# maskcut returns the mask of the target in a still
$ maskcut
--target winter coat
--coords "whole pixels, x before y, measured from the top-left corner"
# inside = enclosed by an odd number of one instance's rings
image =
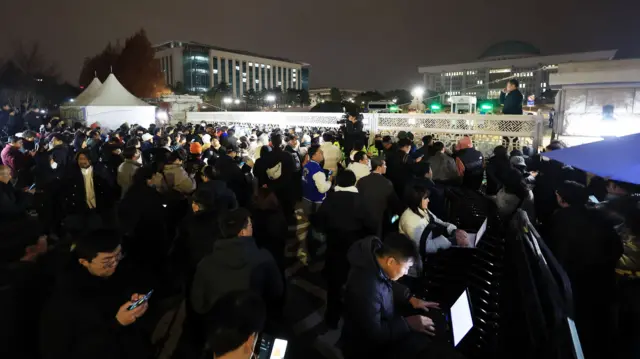
[[[220,297],[227,293],[237,290],[247,290],[251,289],[260,294],[266,302],[279,301],[283,294],[283,282],[274,259],[267,250],[258,248],[254,239],[250,237],[236,237],[228,239],[219,239],[215,241],[212,252],[201,260],[196,270],[190,295],[193,308],[197,313],[206,314]]]
[[[351,162],[347,168],[347,169],[352,171],[355,174],[356,178],[356,183],[362,178],[370,174],[370,170],[369,166],[356,162]]]
[[[123,198],[126,192],[133,183],[133,177],[135,173],[142,165],[136,161],[129,159],[125,159],[123,163],[118,167],[117,176],[117,183],[121,189],[121,195]]]
[[[114,274],[108,279],[93,276],[75,260],[70,263],[68,268],[63,272],[58,280],[54,294],[43,310],[40,341],[43,359],[57,359],[62,358],[77,359],[92,358],[97,359],[128,358],[150,358],[150,353],[140,330],[138,322],[124,327],[116,320],[115,316],[120,306],[127,302],[133,293],[148,293],[148,288],[134,288],[128,283],[130,279],[136,277],[119,266]]]
[[[411,331],[404,318],[395,309],[409,300],[409,293],[401,286],[391,280],[383,271],[377,262],[375,252],[383,245],[378,238],[365,238],[352,245],[348,254],[350,269],[344,295],[344,324],[341,336],[345,357],[354,358],[375,358],[386,357],[382,353],[387,352],[393,344],[400,341],[410,335]]]
[[[431,221],[440,226],[446,229],[446,235],[452,235],[457,228],[455,225],[442,221],[431,212],[420,209],[419,210],[421,217],[408,208],[405,211],[400,218],[399,225],[399,232],[405,235],[415,242],[416,246],[420,247],[420,243],[424,232],[427,228]],[[439,250],[451,247],[451,242],[446,238],[431,235],[427,240],[425,249],[427,253],[433,253]]]
[[[317,212],[312,216],[311,221],[315,228],[326,234],[327,240],[326,261],[330,263],[335,267],[344,267],[346,276],[347,264],[346,253],[351,245],[358,240],[370,235],[376,234],[378,229],[377,224],[373,221],[373,217],[365,206],[364,196],[358,192],[356,187],[350,187],[344,188],[337,186],[334,192],[329,193]]]
[[[152,182],[161,193],[165,193],[170,190],[174,190],[185,195],[191,194],[196,188],[196,184],[194,179],[188,175],[184,168],[179,164],[172,164],[174,163],[165,165],[162,173],[158,173],[154,175]]]
[[[512,91],[507,94],[501,91],[500,98],[500,103],[503,104],[503,108],[502,112],[506,115],[523,115],[522,105],[523,101],[523,96],[521,92],[517,89]]]
[[[67,172],[62,182],[62,190],[61,194],[63,199],[64,213],[68,215],[83,214],[89,211],[86,199],[86,195],[84,178],[80,168],[74,164]],[[107,211],[114,207],[115,199],[118,197],[114,190],[114,186],[108,177],[103,167],[98,165],[93,167],[92,173],[94,190],[96,202],[96,211],[100,212]]]
[[[0,154],[2,160],[2,164],[9,167],[11,171],[13,177],[16,178],[18,174],[21,170],[25,169],[27,165],[27,159],[25,155],[19,149],[14,147],[10,144],[7,144]]]
[[[400,200],[394,190],[393,185],[387,178],[377,173],[372,173],[360,179],[357,184],[358,191],[362,196],[364,205],[372,217],[372,221],[378,224],[378,235],[380,235],[383,228],[383,221],[387,221],[391,218],[385,218],[385,212],[396,214],[400,214],[403,210],[403,206]]]
[[[456,182],[461,180],[457,168],[456,163],[454,158],[444,153],[439,152],[428,158],[429,163],[433,174],[433,180],[443,182]]]

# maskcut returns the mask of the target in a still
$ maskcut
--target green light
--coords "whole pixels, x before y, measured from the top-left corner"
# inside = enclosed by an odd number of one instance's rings
[[[431,104],[430,108],[435,111],[436,110],[441,110],[441,105],[439,104],[434,104],[436,103],[432,104]]]
[[[481,107],[482,110],[491,110],[493,109],[493,105],[491,104],[482,104]]]

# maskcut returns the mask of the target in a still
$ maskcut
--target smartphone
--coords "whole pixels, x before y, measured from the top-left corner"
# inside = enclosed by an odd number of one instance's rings
[[[32,184],[29,188],[29,190],[33,190],[36,186],[35,182],[34,184]]]
[[[148,301],[154,291],[152,288],[146,295],[139,299],[127,308],[128,310],[132,310],[143,304],[147,301]]]
[[[589,199],[592,203],[596,204],[600,203],[596,197],[592,195],[590,197],[589,195]]]
[[[399,218],[399,216],[398,215],[394,215],[391,219],[391,222],[392,224],[396,222]]]
[[[254,351],[254,353],[257,359],[281,359],[285,358],[288,341],[284,339],[275,338],[263,333],[259,335]]]

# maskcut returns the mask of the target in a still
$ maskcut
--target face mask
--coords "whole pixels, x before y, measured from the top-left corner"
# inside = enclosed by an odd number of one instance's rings
[[[52,170],[56,170],[58,166],[57,162],[52,162],[50,165]]]

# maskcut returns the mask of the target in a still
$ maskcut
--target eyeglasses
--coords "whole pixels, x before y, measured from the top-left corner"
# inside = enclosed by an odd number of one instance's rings
[[[121,260],[125,258],[126,255],[122,252],[120,252],[115,256],[102,262],[103,267],[106,269],[115,267]]]

